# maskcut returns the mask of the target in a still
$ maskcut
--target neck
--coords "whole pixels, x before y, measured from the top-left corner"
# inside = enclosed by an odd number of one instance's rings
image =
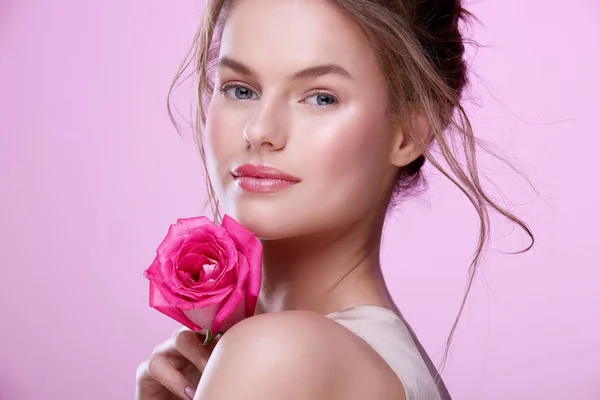
[[[379,255],[381,236],[381,229],[369,230],[367,226],[355,226],[342,231],[308,235],[281,240],[263,241],[263,279],[256,314],[286,310],[308,310],[325,315],[338,310],[365,304],[391,308],[395,307],[384,283],[380,268]],[[375,236],[367,234],[374,231],[379,233]]]

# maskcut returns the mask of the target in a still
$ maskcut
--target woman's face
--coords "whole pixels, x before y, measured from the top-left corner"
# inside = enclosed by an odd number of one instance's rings
[[[213,95],[208,106],[205,144],[210,178],[220,202],[222,212],[230,215],[263,239],[281,239],[301,235],[346,228],[381,208],[384,194],[392,183],[396,168],[389,162],[393,144],[392,125],[386,114],[386,87],[374,53],[360,28],[329,1],[283,0],[237,0],[232,3],[224,26]],[[279,172],[261,170],[260,166],[272,167],[286,174],[282,180]],[[247,164],[260,167],[242,167]]]

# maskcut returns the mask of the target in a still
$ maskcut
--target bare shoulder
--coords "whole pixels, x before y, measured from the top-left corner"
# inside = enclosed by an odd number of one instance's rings
[[[293,400],[316,399],[377,399],[404,400],[402,386],[394,374],[367,344],[338,324],[319,314],[303,311],[287,311],[265,314],[249,318],[237,324],[222,337],[211,356],[198,388],[196,399],[207,399],[216,400],[237,398],[252,399],[288,399]]]

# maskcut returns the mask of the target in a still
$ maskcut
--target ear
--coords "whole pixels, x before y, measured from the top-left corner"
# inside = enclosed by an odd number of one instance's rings
[[[415,113],[410,122],[398,123],[394,126],[394,137],[390,160],[391,164],[397,167],[402,167],[408,165],[422,155],[424,150],[423,146],[427,146],[431,140],[431,129],[427,120],[423,114],[419,113]]]

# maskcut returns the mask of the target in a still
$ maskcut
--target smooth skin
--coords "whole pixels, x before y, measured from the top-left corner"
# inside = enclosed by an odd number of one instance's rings
[[[292,400],[319,399],[358,399],[405,400],[403,387],[393,371],[367,344],[338,324],[316,313],[308,311],[285,311],[259,315],[245,320],[235,325],[215,344],[203,348],[199,335],[185,328],[176,331],[171,338],[157,347],[150,358],[138,366],[137,377],[136,400],[215,399],[288,399]],[[187,395],[185,389],[198,387],[193,397]]]
[[[380,241],[388,200],[398,169],[420,156],[418,145],[386,114],[387,90],[374,53],[362,30],[331,2],[324,0],[233,0],[225,23],[216,73],[216,88],[208,106],[205,145],[210,177],[224,212],[258,235],[263,245],[263,280],[256,315],[233,326],[211,350],[197,346],[202,339],[192,332],[181,331],[158,347],[150,358],[137,369],[137,400],[190,398],[183,391],[188,384],[197,389],[194,400],[262,400],[405,399],[402,384],[386,363],[362,340],[324,315],[358,305],[373,305],[397,311],[383,281],[379,261]],[[230,171],[245,162],[272,166],[301,179],[296,185],[276,193],[260,194],[241,191]],[[428,136],[427,126],[417,125],[422,130],[415,135]]]

